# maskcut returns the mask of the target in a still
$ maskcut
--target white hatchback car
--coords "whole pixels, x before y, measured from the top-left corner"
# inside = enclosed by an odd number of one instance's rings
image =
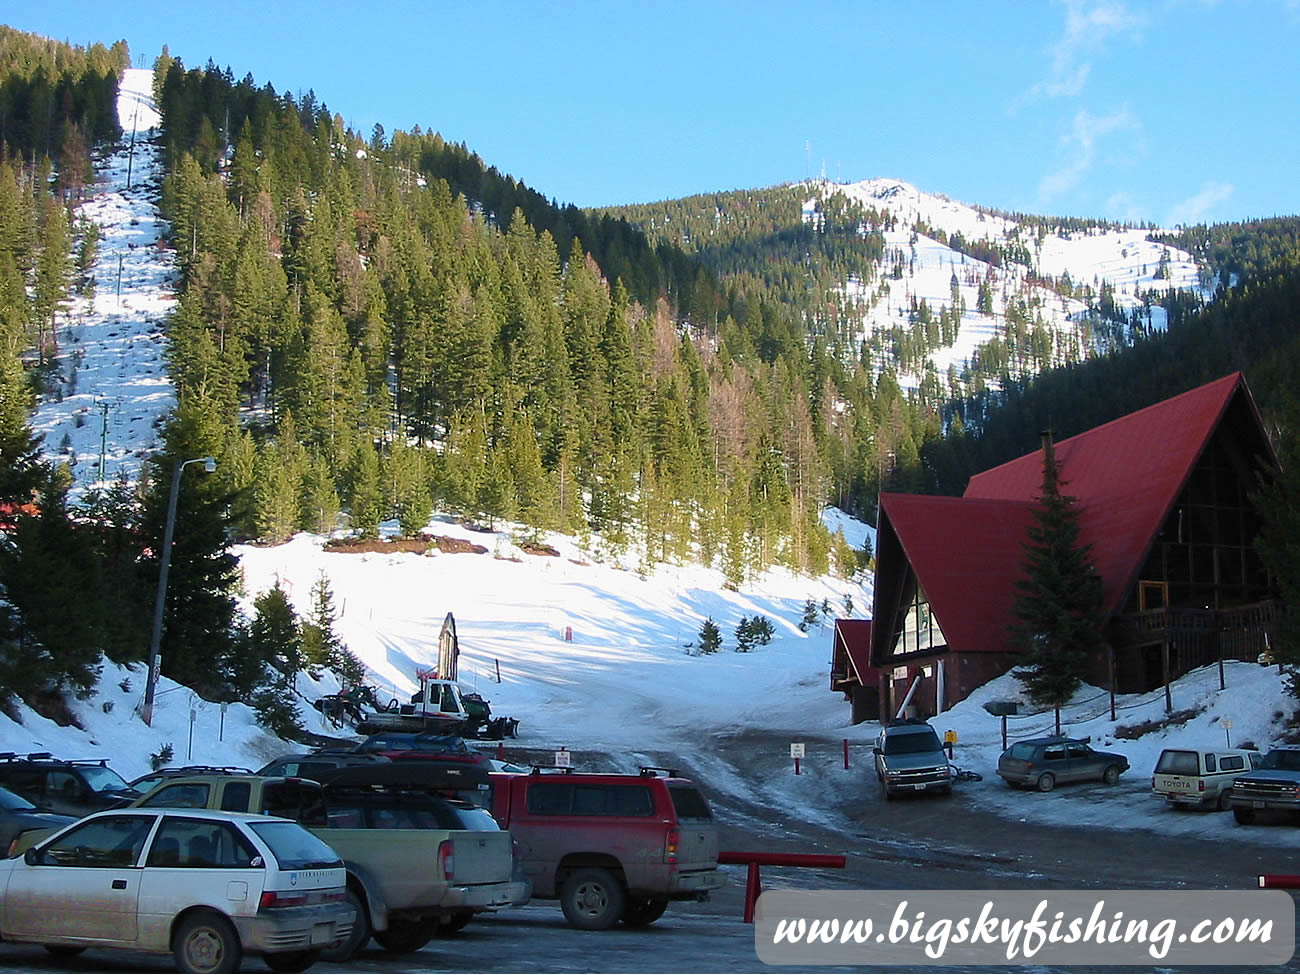
[[[229,972],[238,970],[243,953],[260,954],[272,971],[295,972],[311,967],[321,949],[348,936],[356,913],[346,904],[345,868],[333,849],[296,823],[276,817],[194,809],[133,808],[104,811],[77,821],[15,858],[0,861],[0,939],[43,944],[55,955],[74,955],[90,946],[172,954],[178,970],[185,972]]]

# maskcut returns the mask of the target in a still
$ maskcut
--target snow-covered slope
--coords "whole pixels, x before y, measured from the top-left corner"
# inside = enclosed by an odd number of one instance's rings
[[[1030,321],[1041,319],[1063,350],[1096,349],[1096,336],[1081,326],[1087,318],[1087,305],[1077,298],[1065,297],[1032,279],[1068,275],[1076,285],[1089,285],[1098,296],[1105,284],[1114,289],[1114,306],[1126,313],[1149,306],[1148,329],[1159,331],[1166,327],[1165,311],[1144,301],[1146,293],[1173,290],[1199,291],[1197,267],[1189,254],[1170,247],[1163,271],[1160,267],[1166,248],[1147,239],[1147,232],[1139,229],[1077,231],[1039,235],[1029,226],[923,191],[896,179],[875,179],[847,185],[819,181],[807,184],[810,197],[804,208],[804,220],[816,220],[816,200],[838,193],[859,204],[896,218],[893,229],[884,232],[887,253],[876,281],[851,283],[848,296],[858,303],[864,339],[898,328],[910,330],[914,305],[924,301],[936,317],[942,307],[953,308],[952,282],[955,274],[965,308],[956,341],[933,352],[928,359],[942,379],[951,365],[960,373],[980,345],[1006,336],[1008,308],[1022,302]],[[999,268],[950,248],[949,238],[958,233],[970,244],[1025,245],[1031,265],[1004,261]],[[992,290],[992,313],[978,311],[979,283],[987,282]],[[920,369],[903,369],[899,380],[908,387],[920,382]],[[918,221],[935,231],[934,237],[913,233]],[[895,266],[901,266],[902,278],[889,277]]]
[[[125,144],[97,165],[96,180],[76,215],[99,225],[102,233],[94,274],[96,286],[93,299],[75,298],[59,316],[59,388],[40,404],[32,421],[34,432],[44,436],[46,455],[69,464],[75,477],[74,498],[102,477],[111,482],[122,469],[135,478],[149,452],[157,446],[162,419],[176,402],[164,361],[163,319],[173,305],[174,267],[155,204],[161,180],[160,150],[149,140],[159,121],[151,90],[152,71],[128,68],[122,80],[118,109]]]

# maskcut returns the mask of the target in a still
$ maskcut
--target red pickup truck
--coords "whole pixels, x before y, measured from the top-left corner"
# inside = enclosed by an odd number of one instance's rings
[[[670,900],[702,900],[723,883],[718,867],[718,833],[707,802],[695,785],[672,770],[645,768],[637,775],[576,772],[560,769],[536,769],[530,774],[493,773],[492,814],[513,835],[535,899],[558,899],[570,925],[584,929],[608,929],[621,920],[626,926],[644,926],[660,918]]]

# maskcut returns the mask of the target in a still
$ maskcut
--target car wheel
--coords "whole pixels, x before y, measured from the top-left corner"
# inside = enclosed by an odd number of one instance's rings
[[[573,871],[565,880],[561,892],[561,906],[566,919],[571,926],[586,930],[603,930],[612,927],[623,915],[625,896],[621,882],[609,871],[601,868],[584,868]]]
[[[434,935],[434,923],[406,920],[391,921],[387,930],[374,932],[373,936],[377,943],[388,952],[395,954],[408,954],[417,951],[428,943]]]
[[[242,948],[236,933],[228,921],[216,913],[204,911],[189,916],[179,926],[172,940],[172,953],[178,971],[189,973],[224,973],[238,971],[242,957]]]
[[[347,961],[362,949],[369,942],[372,933],[367,906],[355,890],[348,888],[346,892],[345,903],[355,911],[355,919],[349,935],[325,949],[321,953],[321,958],[331,962],[340,962]]]
[[[1233,807],[1234,820],[1241,825],[1252,825],[1255,821],[1255,811],[1251,809],[1239,807]]]
[[[1226,811],[1232,808],[1231,799],[1231,789],[1224,789],[1220,791],[1217,800],[1217,809],[1220,811]]]
[[[1116,785],[1120,774],[1119,766],[1111,765],[1105,768],[1102,775],[1102,781],[1107,785]]]
[[[668,900],[661,898],[632,898],[627,901],[622,916],[622,921],[625,926],[634,928],[647,926],[660,918],[664,913],[668,905]]]
[[[1049,792],[1054,788],[1055,782],[1055,776],[1049,772],[1045,772],[1037,778],[1036,785],[1039,792]]]
[[[313,966],[321,956],[320,951],[308,950],[297,951],[268,954],[263,957],[264,962],[271,971],[279,973],[297,973],[304,972]]]
[[[57,958],[71,958],[81,955],[86,949],[82,946],[57,944],[47,944],[43,946],[49,954]]]

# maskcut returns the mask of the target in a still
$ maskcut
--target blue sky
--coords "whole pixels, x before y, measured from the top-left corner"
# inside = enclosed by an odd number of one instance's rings
[[[1300,39],[1300,0],[1154,0],[1150,3],[1016,0],[987,3],[727,0],[468,4],[464,2],[268,2],[178,3],[63,0],[6,13],[7,25],[79,44],[126,39],[138,66],[150,66],[164,44],[190,68],[213,62],[282,91],[308,91],[367,137],[373,128],[436,130],[553,199],[582,206],[651,201],[703,192],[774,185],[820,174],[845,181],[891,176],[962,201],[1015,211],[1174,223],[1215,222],[1300,213],[1300,100],[1294,74]]]

